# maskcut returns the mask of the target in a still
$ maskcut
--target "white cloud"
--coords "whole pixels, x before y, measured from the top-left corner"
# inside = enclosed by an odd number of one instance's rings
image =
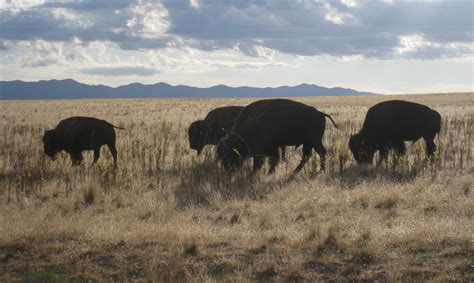
[[[446,43],[439,43],[427,41],[423,34],[412,34],[414,35],[400,36],[400,46],[394,49],[399,55],[406,58],[417,59],[451,58],[473,57],[474,51],[474,44],[456,42]]]
[[[9,50],[12,45],[13,44],[9,41],[5,40],[0,40],[0,51],[5,51]]]
[[[341,0],[341,3],[347,6],[348,7],[356,7],[357,5],[357,0]]]
[[[413,34],[422,34],[425,41],[435,44],[467,43],[472,41],[472,6],[465,2],[441,2],[431,3],[409,2],[388,4],[381,2],[348,0],[340,1],[303,1],[291,2],[280,0],[261,0],[249,3],[236,1],[230,3],[205,0],[194,1],[187,0],[137,1],[117,0],[112,1],[49,2],[16,12],[3,9],[0,19],[0,40],[24,41],[41,39],[48,41],[70,41],[74,36],[85,42],[99,41],[116,43],[123,50],[159,49],[171,47],[182,48],[186,46],[207,51],[224,50],[237,46],[243,54],[271,58],[271,50],[295,55],[314,56],[326,54],[336,57],[362,55],[368,58],[390,59],[398,56],[406,43],[400,44],[400,38],[410,41]],[[449,52],[445,54],[437,53],[442,57],[457,55],[465,56],[458,52]],[[425,57],[418,53],[420,60]]]
[[[264,46],[258,45],[258,43],[254,43],[256,44],[237,44],[235,50],[239,50],[240,51],[244,54],[248,56],[255,57],[270,59],[273,58],[274,53],[276,52],[272,49]]]
[[[81,73],[94,76],[98,75],[103,76],[120,77],[136,76],[143,77],[152,76],[158,73],[156,69],[140,66],[103,66],[99,67],[84,68],[80,70]]]
[[[445,64],[451,64],[455,60],[466,63],[474,57],[472,17],[472,3],[456,1],[433,2],[393,1],[389,4],[378,1],[354,0],[303,0],[297,1],[275,0],[241,1],[182,0],[49,1],[0,1],[0,56],[2,70],[9,69],[8,76],[14,74],[43,77],[41,70],[55,70],[48,75],[52,77],[74,74],[88,80],[99,80],[103,75],[108,82],[115,77],[125,80],[129,76],[143,80],[152,80],[151,69],[160,77],[173,81],[186,80],[200,84],[207,80],[198,77],[219,73],[228,74],[227,80],[236,83],[257,82],[255,74],[262,75],[263,81],[273,83],[265,74],[283,70],[288,73],[302,65],[312,63],[328,68],[333,64],[367,64],[374,61],[391,63],[398,60],[428,61],[445,60]],[[280,74],[280,84],[311,82],[314,70],[310,70],[311,76]],[[354,68],[350,71],[359,74],[364,73],[364,68]],[[331,58],[331,63],[322,63],[321,58]],[[339,81],[338,72],[333,70],[334,80]],[[325,69],[321,68],[318,78],[323,77]],[[120,68],[112,76],[113,68]],[[366,74],[379,74],[380,70]],[[456,85],[464,85],[457,80]]]
[[[326,4],[324,5],[326,10],[325,19],[326,20],[335,24],[340,25],[346,24],[354,20],[354,18],[351,14],[347,13],[343,13],[339,11],[328,3],[324,3]]]
[[[400,47],[396,48],[397,52],[401,54],[408,52],[412,52],[417,50],[431,45],[431,43],[427,42],[424,38],[422,34],[412,34],[414,35],[401,36],[400,39]]]
[[[45,3],[45,1],[43,0],[0,0],[0,9],[24,9],[40,5]]]
[[[64,21],[66,26],[67,25],[73,27],[71,28],[78,27],[84,29],[88,29],[92,27],[94,23],[90,20],[85,19],[80,16],[76,13],[74,13],[67,9],[63,8],[52,8],[54,9],[50,9],[49,13],[55,20]]]
[[[166,49],[149,51],[143,56],[138,57],[136,64],[145,64],[147,63],[160,69],[161,73],[204,73],[219,70],[249,69],[256,70],[262,70],[279,67],[286,67],[290,64],[281,60],[271,59],[263,57],[249,57],[242,54],[238,48],[208,52],[190,48],[178,49],[168,48]],[[259,52],[267,52],[274,53],[267,50]]]
[[[189,3],[191,7],[195,8],[199,8],[199,0],[189,0]]]
[[[19,66],[23,68],[28,67],[42,67],[54,64],[58,65],[62,65],[63,48],[64,44],[63,42],[50,42],[42,40],[39,40],[31,42],[26,42],[19,45],[27,51],[20,56],[16,58],[16,61]]]
[[[125,31],[133,36],[147,38],[158,38],[164,34],[167,30],[169,26],[169,23],[167,19],[168,13],[161,3],[157,2],[145,2],[139,1],[137,4],[133,5],[129,8],[130,17],[126,23],[126,27],[129,29]]]

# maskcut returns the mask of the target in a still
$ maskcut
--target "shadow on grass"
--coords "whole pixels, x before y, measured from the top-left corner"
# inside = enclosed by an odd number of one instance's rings
[[[366,182],[385,182],[403,184],[412,182],[419,176],[430,170],[430,166],[411,166],[401,163],[394,166],[364,166],[352,165],[345,168],[342,172],[329,172],[321,174],[319,171],[309,168],[295,175],[287,174],[266,175],[266,170],[261,170],[255,176],[251,176],[250,163],[245,164],[242,168],[231,173],[227,172],[213,159],[207,159],[202,162],[193,164],[175,175],[179,180],[174,192],[178,207],[197,206],[209,206],[214,200],[245,199],[261,200],[265,199],[269,193],[281,189],[294,182],[312,182],[315,178],[329,185],[336,185],[348,190]]]
[[[26,272],[22,275],[21,280],[22,282],[35,283],[52,282],[50,283],[70,282],[61,278],[55,274],[51,272],[41,269],[33,269],[35,270],[30,270]]]
[[[386,166],[358,165],[354,164],[344,169],[344,172],[331,172],[324,178],[327,184],[334,184],[336,183],[346,189],[351,189],[365,182],[370,182],[381,181],[385,183],[390,183],[405,184],[413,182],[418,177],[424,175],[428,172],[433,173],[432,169],[429,165],[424,166],[390,167]]]
[[[226,200],[233,199],[248,199],[261,200],[265,199],[269,192],[281,189],[295,180],[292,176],[281,178],[276,177],[269,180],[264,177],[263,171],[253,176],[252,176],[247,165],[242,168],[231,173],[226,171],[214,161],[208,160],[209,161],[193,165],[180,173],[180,181],[174,191],[177,202],[177,206],[181,208],[189,206],[209,206],[214,199],[222,199]]]

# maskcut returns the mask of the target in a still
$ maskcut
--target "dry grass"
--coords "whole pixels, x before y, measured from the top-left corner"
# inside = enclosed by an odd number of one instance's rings
[[[43,280],[144,281],[318,281],[337,280],[400,281],[474,281],[474,196],[472,187],[474,182],[473,144],[474,94],[442,94],[438,95],[404,96],[400,98],[428,104],[443,115],[441,135],[436,139],[439,149],[435,163],[427,162],[424,157],[424,143],[407,144],[407,156],[401,159],[390,158],[384,166],[377,168],[360,168],[355,165],[347,147],[348,136],[359,129],[367,109],[377,102],[396,97],[316,98],[300,99],[333,116],[341,129],[337,131],[329,122],[324,140],[328,150],[327,173],[318,173],[318,158],[314,157],[296,178],[289,176],[300,158],[300,150],[288,149],[288,161],[280,163],[276,175],[268,176],[263,173],[252,179],[244,169],[231,177],[215,164],[215,155],[211,147],[199,158],[188,148],[186,129],[191,121],[203,117],[210,109],[224,105],[245,105],[251,100],[141,100],[1,102],[0,141],[0,281]],[[103,118],[127,129],[118,131],[119,169],[113,170],[111,157],[105,147],[97,165],[89,169],[93,153],[86,153],[85,165],[73,168],[65,154],[53,164],[42,152],[41,137],[44,129],[54,127],[59,120],[74,115],[88,115]]]

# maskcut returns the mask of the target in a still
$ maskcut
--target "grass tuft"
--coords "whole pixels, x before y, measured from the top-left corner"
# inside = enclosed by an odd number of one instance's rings
[[[199,252],[196,244],[194,243],[184,249],[183,255],[186,257],[193,256],[197,256]]]
[[[389,197],[383,200],[382,200],[376,204],[375,205],[374,207],[377,209],[384,210],[390,210],[396,208],[398,200],[398,199],[393,197]]]
[[[85,206],[88,206],[94,204],[94,202],[96,199],[96,191],[94,187],[90,186],[83,192],[83,201]]]
[[[469,181],[462,184],[462,191],[464,195],[465,196],[467,197],[471,192],[472,184],[472,183],[473,182]]]

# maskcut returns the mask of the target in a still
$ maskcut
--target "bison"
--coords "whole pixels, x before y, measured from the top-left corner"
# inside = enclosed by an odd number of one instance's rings
[[[440,132],[441,117],[438,112],[424,105],[416,103],[398,100],[392,100],[379,103],[371,107],[367,112],[363,126],[359,133],[351,136],[349,142],[349,147],[355,159],[359,164],[364,163],[371,163],[376,150],[380,152],[380,161],[385,160],[390,149],[394,149],[398,155],[403,155],[406,149],[403,141],[410,141],[415,142],[421,138],[425,139],[428,156],[432,156],[436,148],[434,141],[435,135]]]
[[[230,131],[235,119],[243,108],[242,106],[228,106],[226,107],[220,107],[213,110],[208,113],[204,120],[197,120],[191,124],[188,130],[188,135],[190,146],[190,148],[196,150],[199,156],[204,146],[209,144],[216,145],[220,139],[226,135],[226,131]]]
[[[70,117],[59,122],[55,129],[44,131],[43,140],[44,152],[54,161],[57,153],[64,150],[70,155],[73,165],[79,165],[83,159],[82,151],[89,150],[94,150],[94,158],[92,165],[96,163],[100,156],[100,149],[102,145],[107,145],[113,157],[115,167],[117,160],[117,151],[115,146],[116,136],[114,128],[123,129],[123,128],[115,126],[106,121],[90,117]]]
[[[271,157],[271,165],[269,173],[273,173],[279,160],[278,148],[285,146],[296,146],[303,145],[303,158],[295,170],[295,173],[300,171],[311,155],[313,148],[319,154],[321,161],[321,170],[325,169],[325,157],[326,151],[322,143],[322,138],[325,130],[326,116],[330,119],[336,128],[336,124],[330,116],[302,103],[286,99],[268,99],[254,102],[242,109],[231,130],[218,144],[217,151],[218,156],[227,171],[241,166],[245,158],[253,157],[254,161],[252,174],[256,173],[262,166],[265,157]]]

